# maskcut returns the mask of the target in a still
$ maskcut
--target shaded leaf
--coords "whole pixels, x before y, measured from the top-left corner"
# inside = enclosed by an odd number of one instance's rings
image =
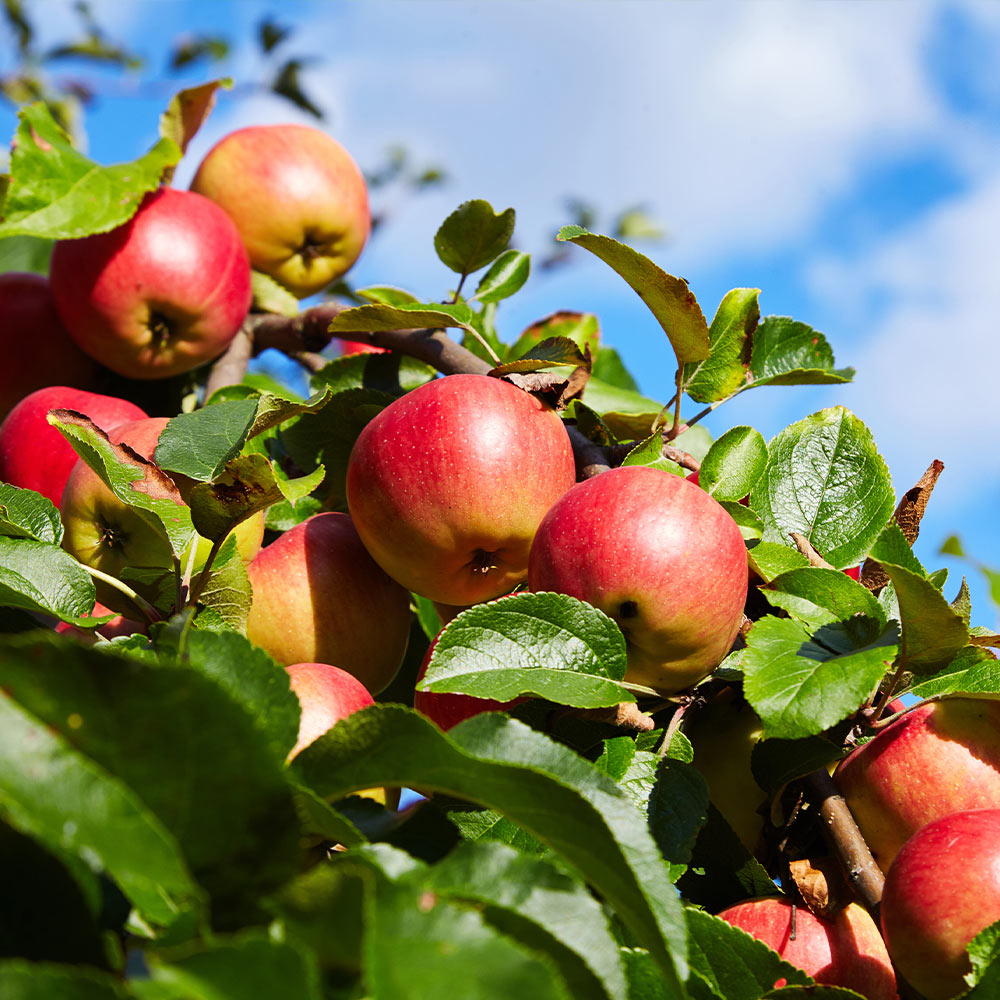
[[[435,249],[442,262],[456,273],[463,275],[476,271],[493,261],[506,249],[514,230],[515,213],[513,208],[509,208],[500,213],[495,213],[491,205],[485,200],[477,199],[465,202],[449,215],[439,228],[434,238]]]
[[[704,360],[685,364],[683,375],[685,390],[695,402],[708,403],[724,399],[738,391],[746,382],[749,365],[748,340],[751,344],[760,316],[758,298],[761,290],[752,288],[737,288],[727,293],[721,301],[709,329],[710,352]]]
[[[184,153],[187,149],[189,143],[208,117],[214,107],[219,88],[230,89],[233,82],[227,78],[205,83],[195,87],[184,89],[175,94],[160,119],[159,130],[162,138],[172,142]]]
[[[300,72],[306,62],[302,59],[292,58],[280,66],[271,85],[272,92],[288,100],[297,107],[318,119],[322,120],[324,116],[323,111],[309,99],[302,88],[300,77]]]

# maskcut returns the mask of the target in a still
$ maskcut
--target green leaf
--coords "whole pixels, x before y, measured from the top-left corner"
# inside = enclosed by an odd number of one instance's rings
[[[848,619],[857,614],[864,615],[885,624],[887,618],[877,600],[867,588],[840,571],[817,567],[806,567],[785,572],[774,578],[760,593],[774,606],[783,609],[793,618],[808,626],[818,626]]]
[[[297,316],[299,312],[299,300],[273,277],[253,269],[251,273],[252,304],[255,311],[275,314],[291,318]]]
[[[426,890],[447,898],[485,904],[485,920],[510,934],[518,924],[526,924],[527,935],[540,944],[546,940],[548,954],[557,962],[564,977],[571,982],[573,997],[610,998],[624,996],[625,984],[618,948],[610,933],[606,916],[587,888],[545,860],[529,857],[499,843],[467,843],[457,846],[445,859],[429,870],[420,885]]]
[[[641,432],[636,433],[631,430],[620,433],[615,429],[616,438],[626,439],[645,436],[650,430],[654,420],[662,408],[662,404],[637,392],[606,383],[592,376],[587,382],[584,392],[584,400],[589,407],[606,418],[611,414],[634,415],[642,418],[636,422],[642,426]]]
[[[61,837],[67,820],[83,829],[84,821],[72,807],[89,812],[85,822],[109,842],[107,867],[118,880],[121,866],[143,893],[143,908],[158,904],[157,916],[162,922],[191,895],[175,866],[176,839],[194,876],[212,895],[212,923],[219,928],[245,921],[259,895],[289,879],[298,866],[298,827],[283,763],[251,717],[215,679],[194,668],[153,664],[42,635],[7,638],[0,662],[0,684],[16,711],[49,741],[70,744],[81,759],[77,769],[97,773],[126,799],[110,813],[96,806],[97,795],[83,802],[80,791],[57,778],[64,755],[41,754],[24,734],[9,736],[44,771],[53,771],[52,780],[30,779],[32,767],[0,768],[27,780],[32,801],[51,795],[49,822]],[[141,835],[133,826],[151,827],[151,812],[170,836],[167,843],[149,846],[153,831]],[[11,727],[0,723],[8,753],[13,749],[5,738]],[[103,817],[123,814],[122,823]],[[133,899],[136,889],[122,884]]]
[[[507,247],[513,233],[515,222],[515,213],[513,207],[496,214],[491,205],[483,199],[465,201],[443,222],[434,237],[434,246],[439,257],[445,265],[458,274],[465,275],[478,270],[496,259]]]
[[[586,365],[586,359],[574,341],[564,337],[554,337],[531,345],[523,356],[509,361],[494,368],[491,375],[515,372],[532,372],[554,367]]]
[[[252,601],[252,589],[245,564],[238,550],[234,534],[226,538],[213,562],[206,582],[200,592],[198,603],[204,608],[197,620],[198,628],[206,628],[206,613],[211,613],[220,626],[245,634],[247,620]]]
[[[144,156],[133,162],[110,167],[101,167],[75,150],[66,134],[55,122],[46,106],[40,102],[21,110],[10,166],[11,180],[2,209],[0,237],[23,235],[52,239],[70,239],[110,230],[126,222],[136,211],[145,194],[157,188],[164,170],[179,162],[181,150],[173,140],[162,139]]]
[[[760,317],[758,298],[761,290],[753,288],[737,288],[728,292],[720,303],[709,329],[710,353],[704,360],[685,365],[683,375],[685,390],[696,402],[705,403],[715,402],[729,397],[740,389],[746,381],[749,367],[747,341],[752,339]]]
[[[625,366],[617,350],[605,344],[597,352],[593,361],[592,376],[611,386],[635,392],[639,391],[638,384]]]
[[[809,566],[809,560],[796,549],[791,549],[780,543],[762,541],[749,548],[748,557],[750,568],[760,576],[765,582],[769,582],[779,575],[788,571]]]
[[[360,389],[392,396],[398,396],[435,378],[438,373],[432,367],[407,356],[392,353],[352,355],[334,359],[312,376],[311,383],[314,392],[327,388],[335,395],[351,390]]]
[[[553,338],[566,338],[572,340],[583,354],[588,346],[592,355],[597,356],[600,337],[600,329],[597,317],[593,314],[562,310],[549,315],[527,327],[506,354],[506,358],[518,358],[526,356],[534,356],[529,353],[535,345]],[[623,387],[637,392],[638,388],[634,383]]]
[[[83,966],[31,962],[17,958],[0,960],[0,995],[6,1000],[100,1000],[129,1000],[131,994],[121,982],[119,977]]]
[[[90,616],[96,597],[93,581],[74,558],[54,544],[30,539],[0,536],[0,605],[54,616],[70,623],[86,625],[90,623]]]
[[[911,687],[907,692],[921,698],[927,698],[937,695],[957,693],[1000,694],[1000,664],[987,650],[973,646],[965,646],[943,670],[925,677]]]
[[[97,474],[117,498],[135,510],[139,516],[166,540],[175,556],[179,557],[191,542],[194,532],[189,509],[183,502],[174,482],[155,465],[140,457],[125,445],[111,444],[106,433],[95,425],[89,418],[70,410],[56,409],[48,412],[47,420],[50,425],[55,426],[72,445],[80,456]]]
[[[729,1000],[756,1000],[774,987],[776,980],[785,979],[791,985],[808,985],[813,981],[800,969],[782,960],[767,946],[750,935],[719,918],[689,907],[685,912],[690,932],[692,969],[711,985],[717,996]]]
[[[619,683],[625,676],[626,645],[618,625],[590,604],[562,594],[518,594],[468,609],[451,621],[439,638],[426,673],[417,689],[438,692],[457,692],[504,702],[528,693],[574,707],[595,708],[636,700]]]
[[[966,975],[966,981],[975,988],[966,996],[973,997],[978,991],[979,995],[975,1000],[987,1000],[1000,986],[1000,922],[995,922],[978,933],[967,946],[972,971]]]
[[[672,460],[663,456],[663,435],[659,430],[647,437],[629,451],[621,464],[625,466],[639,465],[655,468],[680,476],[685,476],[686,472],[682,467]]]
[[[702,462],[699,472],[699,486],[718,500],[729,500],[738,501],[749,494],[752,488],[763,474],[768,460],[768,450],[762,435],[752,427],[738,426],[729,430],[714,442]]]
[[[176,145],[183,155],[191,141],[214,108],[217,92],[220,88],[231,89],[232,81],[227,78],[210,81],[190,88],[186,88],[175,94],[160,119],[159,128],[161,138]]]
[[[768,616],[758,621],[747,637],[747,647],[742,659],[745,696],[763,721],[765,738],[795,739],[818,734],[856,711],[872,693],[892,662],[898,649],[898,633],[894,624],[884,629],[880,620],[859,615],[846,622],[822,625],[812,633],[800,622]]]
[[[419,299],[411,293],[399,288],[391,286],[373,286],[355,291],[355,296],[373,304],[383,304],[391,306],[402,306],[419,303]]]
[[[969,643],[969,632],[961,613],[950,606],[940,591],[924,574],[899,526],[894,521],[883,530],[871,550],[871,557],[879,562],[891,580],[898,600],[902,633],[901,651],[907,669],[920,674],[931,673],[947,665]]]
[[[478,284],[474,299],[484,303],[496,303],[516,293],[526,282],[530,273],[530,254],[515,250],[507,250],[497,258]]]
[[[47,276],[49,272],[51,254],[54,246],[54,241],[42,238],[22,235],[8,237],[0,239],[0,273],[17,272],[27,272]],[[2,181],[0,181],[0,203],[2,203]]]
[[[343,310],[330,323],[328,331],[333,335],[350,339],[352,334],[360,332],[372,332],[416,328],[458,328],[473,332],[473,313],[470,307],[464,303],[450,304],[431,304],[411,303],[394,305],[380,304],[365,305]]]
[[[842,383],[851,381],[855,373],[853,368],[835,369],[833,352],[824,336],[805,324],[785,317],[768,316],[760,323],[753,336],[753,348],[750,360],[750,387],[761,385],[797,385]]]
[[[242,1000],[249,997],[280,997],[284,1000],[322,1000],[319,969],[314,954],[297,944],[271,940],[264,931],[249,931],[231,938],[218,938],[208,945],[186,949],[187,953],[169,959],[153,954],[149,961],[151,980],[134,979],[131,985],[137,996],[151,1000]]]
[[[816,736],[795,740],[773,739],[758,740],[751,751],[751,765],[754,781],[770,795],[774,795],[785,785],[798,778],[805,776],[838,760],[846,754],[841,747],[822,737]]]
[[[709,791],[704,778],[692,764],[679,760],[666,758],[659,762],[654,783],[648,798],[647,814],[651,831],[664,858],[669,866],[672,880],[679,878],[690,863],[693,849],[700,831],[707,821],[709,802]]]
[[[782,430],[768,445],[769,457],[764,473],[751,492],[751,507],[765,522],[764,541],[792,546],[790,532],[802,533],[822,556],[837,568],[855,565],[868,553],[896,506],[889,473],[868,429],[854,414],[840,406],[823,410]]]
[[[58,510],[51,500],[31,490],[19,488],[0,481],[0,535],[16,538],[26,538],[58,545],[62,541],[63,530]]]
[[[650,309],[669,339],[680,366],[709,357],[709,331],[703,313],[685,281],[667,274],[648,258],[632,248],[608,237],[590,233],[578,226],[565,226],[560,231],[556,239],[570,241],[592,252],[619,274],[637,293]]]
[[[739,528],[745,542],[758,541],[762,536],[764,526],[763,521],[758,515],[738,501],[720,500],[720,504],[734,520]]]
[[[415,712],[398,706],[376,705],[347,717],[300,754],[292,765],[319,795],[338,797],[359,789],[381,785],[415,787],[444,792],[498,810],[559,853],[616,911],[638,941],[653,954],[677,996],[683,995],[680,984],[686,977],[684,930],[679,903],[666,875],[662,860],[641,816],[614,782],[572,751],[502,714],[488,713],[463,722],[446,735]]]

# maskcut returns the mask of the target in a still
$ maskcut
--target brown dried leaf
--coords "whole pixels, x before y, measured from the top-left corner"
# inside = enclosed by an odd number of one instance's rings
[[[850,901],[845,897],[841,880],[834,861],[828,858],[814,859],[806,859],[789,861],[789,872],[805,905],[814,915],[824,918],[831,918]]]

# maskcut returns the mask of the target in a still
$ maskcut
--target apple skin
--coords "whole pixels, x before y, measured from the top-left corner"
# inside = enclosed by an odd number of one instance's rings
[[[84,389],[92,384],[98,370],[96,363],[77,346],[66,331],[55,308],[47,278],[38,274],[11,272],[0,274],[0,343],[5,361],[0,377],[0,420],[26,395],[39,389],[56,384]]]
[[[136,379],[157,379],[184,373],[223,354],[248,313],[251,302],[251,276],[247,255],[232,220],[211,201],[191,192],[164,188],[148,194],[131,220],[111,231],[57,243],[52,254],[50,282],[57,309],[71,337],[86,353],[120,375]]]
[[[963,978],[972,968],[965,948],[975,935],[1000,919],[1000,809],[980,809],[952,813],[923,826],[900,850],[887,874],[881,905],[881,923],[888,950],[902,977],[929,1000],[948,1000],[969,989]]]
[[[345,356],[354,354],[377,353],[388,353],[387,349],[363,342],[352,341],[339,338],[333,338],[339,348],[339,356]]]
[[[951,813],[980,808],[1000,808],[1000,700],[957,696],[919,704],[884,729],[874,739],[853,751],[839,766],[833,776],[878,864],[886,872],[904,843],[925,824]]]
[[[531,395],[503,381],[483,375],[450,375],[425,384],[392,402],[363,428],[349,458],[346,490],[349,509],[360,536],[377,563],[406,588],[437,603],[466,607],[510,592],[527,577],[528,556],[533,536],[546,511],[576,480],[571,445],[561,418]]]
[[[40,389],[28,395],[15,406],[0,425],[0,479],[15,486],[33,490],[47,497],[58,507],[61,501],[66,481],[79,458],[72,446],[55,427],[48,424],[46,417],[50,409],[63,408],[75,410],[88,416],[104,430],[128,421],[146,418],[145,412],[137,406],[123,399],[60,385]]]
[[[802,906],[795,907],[795,937],[792,937],[792,903],[787,899],[772,897],[745,901],[722,911],[718,916],[766,944],[788,963],[801,969],[821,984],[852,989],[869,1000],[898,1000],[895,974],[885,945],[876,925],[866,910],[856,903],[851,903],[832,920],[818,918]],[[776,986],[784,984],[784,980],[777,980]]]
[[[254,597],[247,623],[247,637],[284,665],[302,662],[332,662],[355,676],[374,695],[389,685],[402,663],[408,641],[410,620],[409,592],[387,576],[368,555],[348,514],[322,512],[291,528],[260,552],[248,568]]]
[[[81,562],[118,578],[126,567],[166,568],[172,566],[172,551],[168,543],[136,512],[117,498],[92,469],[81,458],[75,464],[67,480],[60,503],[60,512],[64,527],[63,548]],[[152,460],[160,434],[169,421],[167,417],[152,417],[121,424],[107,433],[112,443],[124,443],[145,459]],[[264,528],[264,512],[258,512],[236,526],[235,533],[238,551],[245,562],[252,560],[260,549]],[[108,585],[96,580],[99,600],[113,610],[134,618],[143,617],[128,598]],[[212,542],[198,536],[195,564],[196,569],[203,565],[210,552]],[[182,569],[187,567],[182,555]],[[139,586],[136,590],[146,596]]]
[[[680,476],[646,466],[614,468],[576,485],[554,504],[540,525],[531,549],[528,580],[531,591],[556,591],[589,602],[613,618],[625,634],[628,657],[626,679],[669,695],[691,686],[712,671],[728,653],[740,627],[747,594],[748,566],[745,545],[737,524],[712,497]]]
[[[252,266],[276,279],[300,299],[316,293],[348,271],[361,253],[371,228],[367,189],[362,173],[350,155],[337,141],[318,129],[292,124],[241,128],[225,136],[204,156],[190,188],[212,199],[232,218],[249,253]]]
[[[694,749],[693,764],[706,780],[711,800],[751,854],[757,854],[764,823],[762,809],[767,801],[767,796],[754,779],[751,767],[751,756],[754,747],[763,735],[762,723],[750,705],[731,688],[726,688],[702,708],[693,713],[693,719],[683,728]]]

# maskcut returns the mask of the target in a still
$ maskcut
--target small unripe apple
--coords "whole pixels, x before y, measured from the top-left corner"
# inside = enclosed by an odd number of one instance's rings
[[[86,353],[117,373],[135,379],[157,379],[186,372],[221,355],[231,343],[251,305],[251,276],[247,255],[232,220],[210,200],[192,192],[163,188],[147,195],[130,221],[108,232],[56,243],[52,257],[50,282],[56,306],[69,334]]]
[[[0,376],[0,420],[27,394],[47,386],[64,385],[82,389],[92,384],[97,370],[97,364],[76,345],[64,328],[55,307],[47,278],[36,274],[9,272],[0,275],[0,347],[3,351],[4,363]]]
[[[356,441],[349,460],[346,492],[351,516],[366,547],[380,566],[410,591],[443,604],[467,606],[511,592],[527,575],[528,555],[534,534],[547,509],[575,482],[575,467],[568,435],[559,416],[528,393],[504,381],[482,375],[451,375],[425,384],[394,401],[367,424]]]
[[[532,591],[554,591],[576,597],[602,610],[620,626],[626,638],[628,658],[626,679],[671,695],[694,684],[711,672],[729,651],[741,624],[747,592],[748,568],[745,545],[739,528],[724,508],[700,488],[675,475],[649,467],[631,466],[612,469],[576,485],[552,506],[539,527],[530,553],[529,584]]]
[[[302,662],[334,663],[355,676],[373,694],[384,690],[399,669],[408,643],[410,619],[410,593],[387,576],[369,556],[347,514],[322,512],[297,525],[260,551],[248,568],[254,596],[247,624],[247,637],[284,665]]]
[[[885,945],[873,920],[859,904],[851,903],[830,920],[817,917],[804,907],[794,907],[788,899],[774,897],[751,900],[737,904],[719,913],[720,918],[750,934],[777,952],[782,959],[804,971],[820,984],[850,988],[869,1000],[898,1000],[895,976]],[[774,986],[785,985],[780,979]]]
[[[119,579],[126,568],[164,569],[172,565],[172,551],[167,541],[131,507],[119,500],[94,471],[81,458],[74,466],[67,480],[60,504],[60,512],[64,527],[63,547],[81,562]],[[138,420],[119,425],[108,432],[111,442],[125,444],[142,457],[152,460],[159,437],[170,418],[157,417]],[[260,548],[264,527],[264,513],[259,511],[238,525],[234,531],[238,550],[245,562],[251,560]],[[113,610],[134,618],[142,617],[129,599],[108,584],[97,581],[98,599]],[[204,565],[211,549],[211,541],[196,535],[195,570]],[[148,596],[141,585],[135,585],[136,592]],[[181,556],[182,569],[186,569],[186,553]]]
[[[57,429],[47,422],[47,413],[53,409],[64,408],[83,413],[105,431],[124,422],[147,418],[142,409],[126,400],[64,386],[50,386],[32,393],[15,406],[0,425],[0,479],[18,487],[33,490],[47,497],[59,507],[68,477],[79,459],[72,446]]]
[[[924,826],[900,849],[887,874],[881,904],[881,923],[889,953],[902,976],[929,1000],[948,1000],[969,989],[963,978],[971,969],[966,947],[980,931],[1000,920],[1000,809],[983,809],[951,813]]]
[[[216,202],[232,218],[249,253],[252,267],[273,277],[300,299],[318,292],[348,271],[360,254],[371,228],[366,184],[359,168],[346,150],[326,133],[308,126],[288,125],[246,127],[228,134],[209,151],[199,167],[190,187]]]
[[[855,749],[839,766],[833,776],[878,864],[886,872],[903,844],[925,824],[951,813],[978,808],[1000,808],[1000,700],[964,696],[919,704],[881,731],[871,741]]]

